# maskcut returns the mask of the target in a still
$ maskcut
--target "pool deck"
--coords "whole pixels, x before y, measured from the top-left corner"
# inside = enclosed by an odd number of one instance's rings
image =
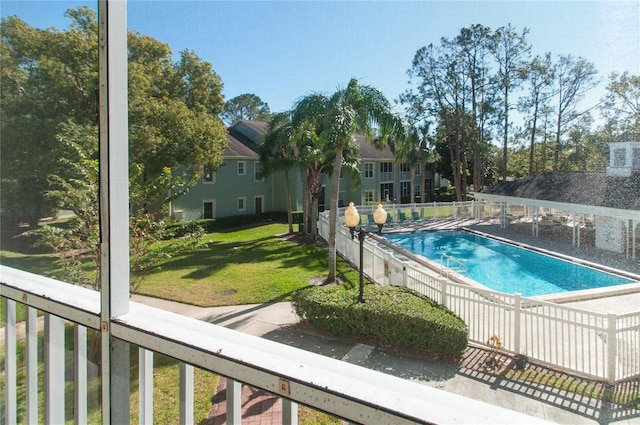
[[[464,228],[511,241],[585,261],[594,263],[640,276],[640,260],[628,258],[624,255],[588,246],[577,247],[572,245],[571,241],[552,240],[543,236],[536,237],[529,234],[508,228],[502,229],[499,224],[492,220],[477,222],[473,220],[438,220],[436,221],[406,222],[385,228],[384,232],[413,232],[431,230],[442,230]],[[624,314],[640,311],[640,288],[623,294],[612,295],[606,294],[595,296],[589,299],[562,302],[566,305],[595,312]]]

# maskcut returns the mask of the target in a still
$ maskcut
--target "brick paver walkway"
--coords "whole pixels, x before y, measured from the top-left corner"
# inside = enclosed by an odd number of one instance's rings
[[[244,385],[242,387],[242,425],[269,425],[282,423],[282,400],[277,396],[267,392]],[[213,401],[213,406],[210,417],[209,423],[213,425],[226,425],[226,388],[227,380],[221,377]]]

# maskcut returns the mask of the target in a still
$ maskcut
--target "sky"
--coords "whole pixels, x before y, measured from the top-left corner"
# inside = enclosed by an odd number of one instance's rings
[[[330,94],[346,85],[351,78],[380,89],[391,102],[409,88],[407,71],[417,50],[431,43],[438,44],[442,37],[453,39],[462,29],[478,23],[494,29],[511,24],[516,30],[529,29],[528,40],[535,54],[571,55],[584,58],[595,64],[602,82],[583,103],[585,108],[594,105],[605,92],[607,78],[611,72],[625,72],[640,76],[640,1],[482,1],[221,1],[201,0],[179,1],[158,1],[130,0],[128,4],[128,28],[167,43],[175,54],[186,49],[192,50],[221,76],[226,101],[243,93],[257,94],[275,112],[291,109],[297,99],[312,92]],[[97,2],[0,0],[0,17],[17,15],[30,25],[39,28],[66,28],[70,21],[63,16],[66,9],[85,4],[97,9]]]

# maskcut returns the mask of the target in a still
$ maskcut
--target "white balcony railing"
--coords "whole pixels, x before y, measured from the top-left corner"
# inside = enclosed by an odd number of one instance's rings
[[[535,418],[351,364],[134,302],[129,302],[129,312],[106,323],[100,321],[100,294],[94,291],[0,265],[0,294],[5,305],[4,347],[5,397],[2,404],[5,424],[17,423],[18,394],[16,372],[20,368],[25,368],[27,375],[24,394],[26,407],[25,422],[37,422],[38,412],[37,357],[35,317],[36,309],[45,314],[44,340],[45,400],[44,415],[48,423],[64,423],[66,410],[73,409],[77,423],[87,423],[87,329],[102,331],[108,327],[112,337],[118,341],[111,347],[129,353],[131,343],[140,348],[140,423],[153,423],[153,384],[151,367],[153,353],[160,353],[181,361],[180,394],[181,423],[193,423],[193,365],[226,377],[235,385],[247,384],[281,396],[285,400],[283,423],[296,423],[298,402],[356,423],[376,424],[385,423],[499,423],[538,422]],[[17,347],[16,302],[29,307],[25,334],[27,355],[20,362]],[[65,371],[70,361],[74,364],[74,406],[65,407]],[[236,397],[228,397],[227,423],[239,423],[239,391]],[[64,338],[66,322],[75,326],[73,355],[66,355]],[[129,377],[112,375],[108,384],[129,395]]]

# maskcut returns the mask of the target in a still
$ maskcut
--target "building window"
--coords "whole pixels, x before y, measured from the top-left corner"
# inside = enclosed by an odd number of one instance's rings
[[[640,169],[640,148],[633,148],[632,153],[632,168],[635,169]]]
[[[393,164],[390,162],[381,162],[380,165],[380,172],[383,173],[389,173],[393,172]]]
[[[238,211],[245,211],[246,209],[246,197],[240,197],[238,198],[237,199],[237,207]]]
[[[238,175],[243,176],[246,174],[246,162],[244,161],[239,161],[237,171],[238,169]]]
[[[338,202],[338,208],[339,206],[341,208],[345,206],[344,197],[344,191],[340,191],[339,193]]]
[[[409,196],[410,194],[410,182],[401,182],[400,186],[401,190],[401,196]]]
[[[260,162],[256,161],[255,163],[254,161],[254,178],[256,182],[260,182],[264,180],[262,165]]]
[[[422,164],[418,164],[416,167],[415,174],[415,176],[421,176],[422,172]]]
[[[203,218],[206,219],[210,219],[214,218],[214,213],[213,202],[211,201],[206,201],[204,202],[203,203]]]
[[[614,162],[613,166],[616,167],[624,167],[626,163],[626,149],[622,148],[617,148],[615,149],[614,150]]]
[[[391,183],[385,183],[381,184],[380,189],[381,201],[386,201],[384,202],[393,201],[393,184]]]
[[[404,173],[410,172],[410,165],[407,163],[401,163],[400,166],[400,170],[403,174]]]
[[[203,173],[203,182],[206,183],[215,183],[216,174],[213,170],[211,166],[204,166]]]
[[[363,194],[363,203],[365,204],[369,204],[374,202],[374,191],[372,190],[365,190]]]
[[[364,166],[364,177],[367,178],[373,178],[374,170],[374,164],[372,163],[365,163]]]
[[[419,184],[415,184],[414,187],[415,188],[414,193],[416,195],[420,195],[421,193],[421,185]]]

